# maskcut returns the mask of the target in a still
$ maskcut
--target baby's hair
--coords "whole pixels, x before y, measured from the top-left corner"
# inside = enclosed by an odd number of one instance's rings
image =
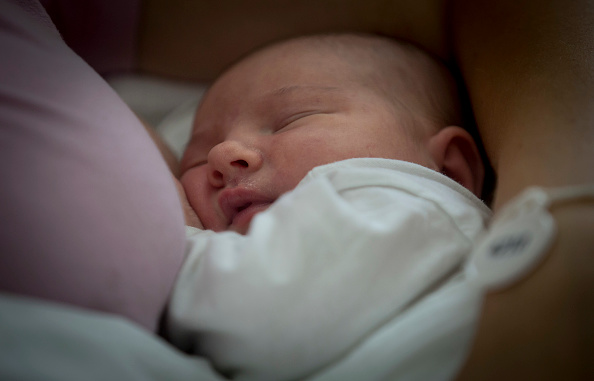
[[[456,83],[447,68],[438,61],[413,45],[408,43],[377,35],[352,33],[332,33],[301,36],[292,39],[271,42],[241,57],[224,70],[221,75],[243,61],[275,47],[288,44],[305,44],[309,47],[322,47],[326,53],[338,55],[342,62],[353,66],[367,86],[378,90],[382,95],[408,109],[411,106],[401,100],[403,92],[414,94],[419,101],[418,110],[407,110],[416,113],[422,112],[429,122],[443,127],[461,123],[460,111]]]
[[[328,51],[338,55],[363,73],[362,79],[368,81],[367,85],[380,91],[385,98],[391,100],[401,115],[403,111],[410,116],[410,127],[406,129],[415,136],[424,129],[418,127],[430,125],[435,131],[450,125],[462,126],[473,136],[485,167],[485,177],[482,198],[487,204],[491,203],[496,181],[496,176],[482,144],[465,88],[458,72],[453,70],[437,58],[409,43],[377,35],[348,33],[350,34],[330,34],[306,36],[294,39],[295,42],[303,41],[314,46],[318,44]],[[410,96],[404,101],[400,100],[404,93],[411,95],[416,102],[416,108],[412,109]],[[419,138],[412,141],[420,142]]]
[[[377,35],[361,34],[326,34],[301,37],[296,39],[313,44],[321,44],[353,65],[358,65],[361,73],[362,65],[369,64],[364,76],[369,81],[368,85],[381,91],[386,98],[392,100],[393,104],[412,118],[408,131],[413,133],[413,137],[418,137],[417,133],[423,130],[418,127],[430,125],[436,130],[452,125],[463,127],[473,136],[485,168],[485,176],[481,198],[489,205],[492,201],[493,194],[496,183],[496,175],[485,152],[465,88],[458,72],[453,70],[440,60],[409,43]],[[404,91],[412,94],[419,103],[414,111],[409,98],[403,103],[400,98]],[[412,141],[419,142],[419,138]]]
[[[410,112],[439,128],[451,125],[461,125],[460,106],[456,82],[446,67],[440,62],[411,44],[380,36],[353,34],[329,34],[304,38],[324,45],[332,51],[345,59],[356,68],[368,85],[382,92],[382,94],[406,111]],[[410,104],[413,96],[415,104]]]

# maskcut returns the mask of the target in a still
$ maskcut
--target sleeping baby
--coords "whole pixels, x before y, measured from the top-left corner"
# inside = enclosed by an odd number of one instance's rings
[[[235,379],[273,380],[334,377],[335,368],[363,349],[380,328],[395,324],[424,303],[435,290],[448,288],[491,213],[477,197],[481,191],[485,171],[474,140],[461,125],[461,114],[455,82],[444,67],[413,46],[380,37],[361,35],[323,35],[303,37],[270,45],[250,55],[226,70],[207,92],[196,112],[191,139],[182,158],[178,187],[185,206],[187,224],[198,228],[188,228],[188,255],[173,292],[166,320],[166,335],[171,342],[183,350],[208,358],[217,372]]]

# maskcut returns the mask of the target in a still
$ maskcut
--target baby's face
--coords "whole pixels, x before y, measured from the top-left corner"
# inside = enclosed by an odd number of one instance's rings
[[[192,137],[182,160],[182,183],[190,203],[205,227],[216,231],[231,230],[245,234],[254,215],[265,210],[281,195],[293,189],[310,170],[317,166],[355,157],[378,157],[405,160],[431,166],[430,158],[404,131],[404,127],[388,101],[363,85],[354,69],[331,55],[299,45],[289,44],[274,48],[247,59],[223,75],[209,90],[196,114]]]

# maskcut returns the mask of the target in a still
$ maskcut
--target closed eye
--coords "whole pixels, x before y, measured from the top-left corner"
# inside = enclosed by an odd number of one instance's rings
[[[189,170],[207,164],[208,161],[206,160],[200,160],[202,161],[191,162],[188,164],[187,165],[183,165],[182,172],[184,172],[184,173]]]
[[[324,113],[318,110],[312,110],[308,111],[302,112],[295,114],[294,114],[289,117],[285,119],[280,123],[278,124],[278,128],[275,129],[275,132],[283,132],[289,129],[292,124],[297,121],[307,117],[310,116],[322,113]]]

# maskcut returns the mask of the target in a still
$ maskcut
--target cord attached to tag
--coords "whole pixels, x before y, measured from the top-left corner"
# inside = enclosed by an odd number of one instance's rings
[[[549,211],[551,205],[563,202],[584,199],[594,199],[594,185],[549,189],[529,188],[517,197],[498,214],[487,232],[476,244],[465,270],[469,279],[483,289],[494,290],[501,289],[514,283],[528,275],[544,258],[556,235],[556,226],[555,221]]]

